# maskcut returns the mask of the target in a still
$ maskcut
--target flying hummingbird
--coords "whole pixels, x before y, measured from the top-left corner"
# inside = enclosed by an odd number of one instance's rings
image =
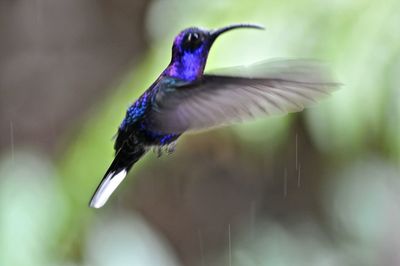
[[[332,81],[322,65],[314,61],[294,60],[282,60],[260,63],[249,67],[227,69],[228,73],[240,72],[240,76],[235,76],[231,74],[220,75],[212,74],[204,74],[204,70],[210,49],[215,40],[223,33],[235,29],[243,28],[264,29],[260,26],[251,24],[235,24],[215,30],[207,30],[194,27],[185,29],[176,36],[172,48],[172,59],[167,67],[156,80],[127,110],[126,116],[119,127],[114,147],[116,153],[115,158],[102,179],[90,202],[89,207],[98,208],[103,206],[113,192],[126,176],[131,167],[149,150],[154,147],[161,149],[170,149],[182,133],[189,131],[202,130],[238,122],[262,115],[284,114],[299,111],[312,104],[335,89],[336,83]]]

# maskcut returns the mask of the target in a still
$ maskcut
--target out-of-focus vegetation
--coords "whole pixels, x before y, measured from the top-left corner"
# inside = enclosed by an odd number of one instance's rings
[[[399,1],[267,1],[160,1],[153,1],[148,9],[145,31],[149,37],[149,47],[139,63],[133,65],[118,85],[114,86],[98,100],[73,128],[57,139],[66,145],[54,156],[42,152],[40,147],[27,147],[12,141],[9,149],[4,149],[0,163],[0,265],[272,265],[400,265],[400,204],[400,30]],[[160,158],[151,154],[138,163],[126,181],[103,209],[93,210],[86,207],[90,196],[113,157],[112,139],[128,105],[146,89],[169,62],[173,36],[187,26],[218,27],[236,22],[252,22],[265,25],[266,31],[239,30],[222,36],[215,44],[210,54],[207,69],[246,64],[270,58],[314,58],[329,62],[334,73],[343,86],[328,99],[300,114],[269,118],[231,127],[183,137],[173,155]]]

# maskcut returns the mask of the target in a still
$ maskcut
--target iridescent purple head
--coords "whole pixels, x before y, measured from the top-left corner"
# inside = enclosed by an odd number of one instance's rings
[[[198,79],[202,76],[208,55],[210,49],[217,37],[223,33],[233,29],[242,28],[247,28],[264,29],[260,26],[251,24],[235,24],[215,30],[207,30],[194,27],[188,28],[179,33],[175,38],[172,49],[172,57],[171,62],[164,72],[164,74],[185,80],[192,81]]]

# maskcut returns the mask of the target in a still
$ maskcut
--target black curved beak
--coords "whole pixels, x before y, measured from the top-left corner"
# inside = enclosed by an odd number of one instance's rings
[[[218,29],[214,30],[210,32],[211,41],[214,42],[217,37],[221,34],[234,29],[244,28],[248,28],[264,30],[265,28],[262,26],[254,24],[234,24]]]

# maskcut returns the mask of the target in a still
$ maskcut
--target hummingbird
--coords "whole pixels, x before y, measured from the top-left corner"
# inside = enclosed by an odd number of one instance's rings
[[[204,130],[227,125],[251,119],[262,115],[267,116],[300,111],[316,102],[334,90],[337,84],[329,76],[325,67],[315,61],[299,60],[279,60],[263,62],[245,67],[228,68],[224,70],[227,74],[208,74],[204,72],[209,52],[216,39],[222,34],[235,29],[265,29],[261,26],[252,24],[235,24],[213,30],[202,29],[197,27],[191,27],[183,30],[175,37],[172,48],[172,58],[169,64],[154,82],[128,109],[125,117],[119,127],[114,145],[115,157],[93,195],[89,204],[91,208],[99,208],[103,206],[115,190],[124,179],[134,164],[152,148],[156,148],[160,151],[172,152],[177,139],[185,132]],[[236,72],[240,75],[229,74]]]

